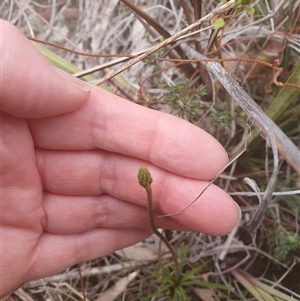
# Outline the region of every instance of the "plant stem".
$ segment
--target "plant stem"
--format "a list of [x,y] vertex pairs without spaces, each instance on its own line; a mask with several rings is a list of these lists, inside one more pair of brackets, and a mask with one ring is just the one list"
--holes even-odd
[[139,169],[138,176],[139,184],[143,187],[145,188],[147,194],[148,210],[148,216],[151,229],[155,235],[157,235],[165,244],[169,250],[172,255],[174,263],[174,268],[175,272],[174,277],[174,283],[177,285],[179,282],[179,268],[177,255],[175,251],[169,242],[164,235],[161,234],[157,229],[155,225],[154,218],[153,209],[152,192],[151,185],[152,181],[153,181],[150,173],[146,167],[142,167]]

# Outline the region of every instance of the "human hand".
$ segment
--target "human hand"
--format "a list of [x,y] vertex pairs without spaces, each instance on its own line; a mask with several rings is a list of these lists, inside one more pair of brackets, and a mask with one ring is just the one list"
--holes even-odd
[[170,218],[158,218],[158,215],[176,212],[187,205],[227,163],[227,153],[216,140],[204,131],[176,117],[142,107],[120,98],[96,87],[91,87],[69,75],[50,66],[46,60],[17,29],[5,21],[1,21],[2,38],[0,47],[1,61],[1,164],[1,236],[0,297],[10,292],[22,283],[58,272],[77,263],[106,255],[144,239],[151,234],[147,213],[146,191],[138,185],[137,174],[140,166],[147,166],[153,177],[153,198],[157,227],[181,230],[194,230],[213,235],[222,235],[231,230],[239,220],[239,211],[231,197],[213,184],[193,206],[181,213]]

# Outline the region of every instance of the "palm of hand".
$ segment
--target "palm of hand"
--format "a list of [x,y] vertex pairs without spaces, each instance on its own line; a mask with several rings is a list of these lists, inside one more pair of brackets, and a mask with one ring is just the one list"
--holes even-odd
[[43,220],[45,216],[44,210],[42,206],[43,194],[43,190],[37,166],[34,145],[26,120],[18,118],[2,113],[2,137],[3,141],[2,154],[2,196],[5,202],[2,202],[2,223],[3,227],[2,234],[3,248],[2,263],[3,274],[8,283],[3,283],[3,289],[10,287],[9,280],[13,280],[16,283],[22,283],[35,271],[31,270],[39,256],[40,248],[40,242],[43,231]]
[[[104,255],[143,239],[150,233],[144,208],[130,204],[101,193],[98,182],[98,174],[93,167],[95,156],[99,159],[101,151],[80,151],[53,150],[38,148],[35,144],[44,144],[34,135],[47,135],[43,129],[51,119],[43,119],[27,120],[2,113],[2,124],[3,128],[2,143],[2,195],[4,202],[2,202],[2,239],[5,243],[1,250],[3,263],[1,267],[4,275],[1,290],[10,291],[17,285],[30,280],[40,278],[57,272],[79,262]],[[74,154],[78,160],[76,165],[73,159],[69,160]],[[64,143],[58,137],[57,143]],[[81,175],[81,169],[88,171]],[[50,122],[56,123],[56,117]],[[103,246],[98,241],[105,241]],[[110,156],[105,152],[105,156]]]

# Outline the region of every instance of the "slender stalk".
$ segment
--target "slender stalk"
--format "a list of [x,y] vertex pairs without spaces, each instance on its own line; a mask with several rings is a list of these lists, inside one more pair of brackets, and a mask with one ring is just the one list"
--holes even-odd
[[172,255],[174,263],[174,272],[175,270],[174,279],[174,283],[177,285],[179,282],[179,268],[177,255],[173,248],[169,242],[164,235],[161,234],[157,229],[155,225],[154,219],[153,208],[152,192],[151,185],[153,181],[150,173],[146,167],[142,167],[139,169],[138,176],[139,184],[143,187],[145,188],[147,194],[148,210],[148,216],[151,229],[155,235],[157,235],[165,244],[169,250]]

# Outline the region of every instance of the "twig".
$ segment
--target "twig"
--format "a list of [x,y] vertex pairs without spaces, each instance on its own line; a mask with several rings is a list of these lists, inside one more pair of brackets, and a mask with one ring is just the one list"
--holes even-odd
[[115,71],[110,72],[104,77],[99,80],[95,85],[100,85],[134,65],[139,62],[144,60],[145,59],[151,54],[155,52],[161,48],[175,41],[176,39],[190,31],[196,28],[204,22],[206,22],[210,20],[216,15],[222,14],[222,13],[227,11],[233,7],[234,7],[235,1],[236,0],[231,0],[217,8],[213,10],[213,11],[202,18],[198,20],[194,23],[188,26],[174,35],[160,43],[151,48],[147,51],[141,55],[131,60]]

